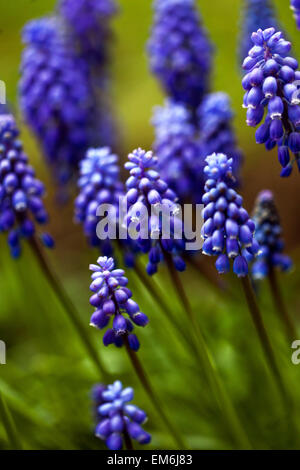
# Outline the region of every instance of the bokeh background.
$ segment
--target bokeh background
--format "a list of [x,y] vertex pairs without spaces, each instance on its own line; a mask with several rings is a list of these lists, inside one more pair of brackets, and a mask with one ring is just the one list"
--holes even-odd
[[[0,338],[7,343],[7,364],[0,367],[0,388],[12,411],[24,448],[46,448],[76,449],[103,448],[103,444],[94,437],[89,390],[93,383],[101,381],[89,360],[64,312],[28,249],[19,261],[10,260],[5,240],[0,239]],[[211,289],[208,283],[195,272],[188,271],[183,276],[191,301],[205,332],[223,378],[255,448],[300,448],[300,440],[289,439],[286,431],[287,421],[279,405],[272,381],[267,370],[237,282],[229,276],[226,282],[233,286],[233,298]],[[299,272],[299,256],[300,204],[299,175],[295,170],[289,179],[280,179],[276,151],[266,152],[263,147],[255,144],[254,131],[245,125],[245,111],[241,106],[243,93],[237,55],[242,0],[200,0],[198,4],[211,39],[215,46],[215,60],[211,89],[225,91],[230,95],[236,116],[234,121],[239,143],[245,155],[242,191],[247,209],[251,210],[257,192],[264,188],[274,190],[281,215],[288,252],[295,261],[294,273],[280,277],[285,299],[294,320],[300,322]],[[234,448],[231,439],[194,359],[190,357],[161,311],[149,296],[143,284],[130,272],[130,282],[134,295],[151,319],[150,325],[139,334],[142,344],[140,356],[173,419],[178,423],[190,446],[194,448]],[[51,218],[49,230],[56,239],[57,247],[48,257],[79,310],[86,326],[90,317],[88,263],[96,261],[97,253],[87,246],[80,227],[73,224],[72,203],[60,209],[54,203],[54,188],[37,143],[22,120],[18,107],[17,88],[22,47],[21,30],[26,21],[53,12],[56,0],[19,0],[12,2],[0,1],[0,79],[6,83],[8,99],[18,118],[26,150],[40,177],[47,185],[47,204]],[[164,96],[156,80],[149,72],[145,48],[152,20],[151,0],[119,0],[120,13],[113,22],[115,38],[112,72],[113,100],[122,135],[122,154],[119,159],[125,161],[127,153],[137,147],[151,148],[154,133],[150,123],[153,106],[162,103]],[[171,438],[159,424],[156,414],[132,372],[124,351],[102,347],[101,333],[87,328],[88,333],[97,346],[109,370],[127,385],[134,385],[136,389],[135,402],[148,411],[149,419],[146,429],[153,434],[152,447],[169,448],[173,446]],[[267,286],[261,285],[259,292],[260,301],[275,350],[295,398],[300,390],[300,366],[290,365],[291,348],[285,340],[273,309]],[[289,8],[289,0],[273,0],[279,17],[293,44],[293,53],[300,59],[300,36]],[[186,332],[190,329],[165,274],[163,269],[156,277]],[[0,449],[7,446],[4,429],[0,426]],[[295,402],[295,417],[299,412],[299,405]]]

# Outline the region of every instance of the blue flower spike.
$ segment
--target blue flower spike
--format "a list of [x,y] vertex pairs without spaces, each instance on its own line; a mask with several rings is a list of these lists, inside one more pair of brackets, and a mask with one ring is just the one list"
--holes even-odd
[[103,342],[105,346],[113,344],[118,347],[124,346],[124,341],[128,341],[129,347],[136,352],[140,346],[138,339],[135,334],[132,333],[135,325],[143,327],[148,324],[148,317],[140,311],[139,305],[132,299],[132,292],[127,288],[128,280],[123,269],[114,269],[115,264],[113,258],[99,257],[97,261],[98,265],[90,264],[90,270],[94,273],[91,275],[92,281],[89,289],[94,293],[90,298],[90,304],[96,308],[90,320],[90,325],[102,330],[112,323],[112,328],[107,329],[103,337]]
[[95,431],[95,436],[105,441],[107,447],[111,450],[121,450],[128,437],[143,445],[151,443],[151,435],[141,427],[147,421],[147,417],[146,413],[135,405],[130,403],[134,397],[134,390],[130,387],[124,388],[121,382],[117,379],[113,384],[106,387],[101,384],[96,385],[92,391],[92,395],[97,411],[97,425]]
[[276,32],[274,27],[263,30],[259,29],[251,35],[253,46],[243,63],[243,67],[246,72],[242,84],[245,90],[244,105],[247,110],[247,125],[254,127],[261,125],[257,128],[255,136],[257,143],[264,144],[267,150],[277,147],[279,161],[282,167],[281,176],[286,178],[291,174],[295,161],[300,171],[300,100],[298,86],[298,82],[300,78],[300,73],[297,60],[289,56],[291,43],[285,40],[282,32]]
[[283,253],[284,247],[284,242],[282,238],[282,230],[278,213],[272,192],[268,190],[263,190],[258,195],[255,206],[253,215],[253,219],[256,225],[255,239],[256,239],[260,246],[261,251],[256,262],[253,263],[252,268],[252,275],[254,279],[262,279],[268,276],[270,268],[276,267],[277,268],[284,272],[289,271],[292,267],[292,261],[290,257]]
[[[19,132],[14,117],[5,111],[0,117],[0,232],[7,233],[7,239],[11,254],[13,258],[18,258],[21,254],[21,242],[23,238],[29,240],[35,236],[36,228],[36,224],[46,224],[48,221],[48,214],[44,206],[43,199],[45,192],[44,186],[42,182],[36,178],[35,172],[29,163],[28,158],[23,149],[23,145],[19,137]],[[51,248],[55,245],[51,236],[47,232],[40,235],[42,243],[47,247]]]
[[221,274],[226,273],[230,271],[230,260],[233,260],[233,271],[239,277],[245,277],[248,273],[248,260],[256,256],[259,250],[259,246],[254,237],[255,224],[243,207],[243,198],[230,186],[233,178],[232,164],[232,160],[223,154],[212,154],[205,159],[207,164],[204,170],[206,179],[205,190],[203,197],[204,208],[203,212],[204,224],[202,228],[202,235],[204,241],[202,250],[204,254],[211,256],[217,256],[216,265],[217,271]]

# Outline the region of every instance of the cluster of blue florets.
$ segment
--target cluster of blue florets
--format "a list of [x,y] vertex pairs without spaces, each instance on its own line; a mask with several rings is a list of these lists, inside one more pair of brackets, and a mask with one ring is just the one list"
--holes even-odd
[[[90,299],[90,304],[96,308],[89,323],[96,328],[103,329],[109,324],[111,319],[113,319],[113,328],[108,329],[104,335],[103,340],[104,345],[114,344],[118,347],[124,346],[124,341],[128,341],[130,348],[136,352],[139,348],[139,342],[135,334],[132,333],[134,327],[133,324],[144,327],[148,323],[148,319],[146,315],[140,311],[138,304],[131,299],[133,293],[127,288],[128,280],[123,269],[114,269],[114,262],[113,258],[99,257],[97,261],[97,265],[91,264],[90,269],[93,273],[90,288],[93,294]],[[123,315],[127,314],[128,318]]]
[[256,226],[255,237],[260,246],[260,252],[257,261],[254,262],[252,268],[252,274],[255,279],[262,279],[268,275],[270,268],[275,267],[279,267],[282,271],[286,271],[290,270],[292,266],[292,262],[291,258],[283,253],[284,247],[284,243],[282,237],[282,230],[278,212],[275,204],[274,197],[271,191],[264,190],[258,195],[254,211],[253,218]]
[[[247,124],[254,127],[261,123],[267,110],[264,122],[256,131],[256,142],[265,144],[268,151],[278,145],[278,159],[283,168],[280,175],[285,177],[291,174],[294,161],[296,161],[300,170],[300,101],[296,80],[300,80],[300,73],[297,60],[288,56],[291,46],[290,42],[286,41],[281,32],[276,32],[274,28],[264,30],[260,29],[252,34],[253,46],[244,62],[243,67],[247,72],[243,80],[243,86],[246,91],[244,98],[244,105],[247,109]],[[294,154],[294,160],[290,160],[290,153]]]
[[[136,149],[128,157],[129,161],[125,164],[125,168],[130,172],[130,177],[126,180],[128,210],[125,222],[128,229],[129,235],[132,238],[129,227],[136,229],[136,242],[142,252],[149,254],[149,262],[147,266],[147,271],[150,276],[155,273],[159,264],[166,255],[171,256],[177,270],[182,271],[185,269],[185,264],[180,255],[184,247],[184,242],[183,237],[174,237],[174,233],[182,235],[182,223],[177,216],[178,210],[176,194],[171,190],[166,182],[160,178],[160,174],[156,169],[158,161],[157,157],[150,151],[145,151],[141,149]],[[166,218],[170,231],[168,237],[164,236],[163,230],[162,219],[163,214]]]
[[[75,201],[75,220],[83,225],[84,232],[91,246],[101,248],[103,255],[109,256],[113,253],[110,238],[102,239],[98,236],[96,231],[97,225],[101,219],[97,211],[101,204],[106,204],[106,210],[109,211],[109,216],[112,223],[117,224],[119,205],[119,198],[124,194],[123,190],[123,186],[119,179],[119,173],[118,159],[117,155],[113,154],[110,148],[106,147],[88,149],[85,157],[80,163],[80,176],[78,181],[78,185],[80,192]],[[108,216],[107,211],[104,216]]]
[[95,429],[95,435],[106,442],[107,447],[111,450],[121,450],[123,447],[123,442],[126,441],[126,436],[137,441],[140,444],[148,444],[151,440],[151,435],[142,429],[142,424],[146,423],[147,417],[146,413],[135,405],[128,403],[134,399],[134,391],[132,387],[123,388],[121,381],[116,381],[111,385],[105,386],[101,384],[95,386],[92,391],[92,396],[96,410],[96,418],[98,423]]
[[209,88],[209,78],[211,66],[212,48],[208,39],[195,5],[194,0],[155,0],[154,5],[155,17],[151,37],[148,44],[148,52],[152,71],[159,79],[170,98],[196,108]]
[[230,187],[230,183],[233,177],[232,166],[232,159],[228,159],[226,155],[222,154],[212,154],[206,158],[207,164],[204,171],[206,177],[205,192],[202,199],[205,206],[203,212],[204,224],[202,230],[202,234],[204,241],[202,250],[205,255],[217,255],[216,266],[219,273],[225,273],[230,271],[230,259],[233,259],[233,271],[237,276],[242,277],[248,275],[248,261],[258,254],[259,246],[257,242],[254,238],[255,224],[250,218],[247,212],[243,207],[243,199],[235,190]]
[[[16,258],[21,254],[21,238],[29,239],[35,235],[35,221],[39,224],[45,224],[48,220],[48,215],[45,209],[42,199],[44,195],[44,186],[41,181],[36,178],[34,169],[29,165],[27,156],[24,152],[22,143],[19,139],[19,132],[12,114],[0,114],[0,231],[8,234],[8,242],[12,256]],[[54,243],[49,234],[45,233],[40,236],[46,247],[53,247]]]

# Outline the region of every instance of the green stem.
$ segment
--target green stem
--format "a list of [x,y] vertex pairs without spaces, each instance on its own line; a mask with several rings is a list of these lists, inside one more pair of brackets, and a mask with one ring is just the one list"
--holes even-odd
[[173,438],[180,450],[186,449],[187,448],[178,431],[170,421],[165,412],[161,400],[155,392],[145,371],[139,359],[137,354],[130,348],[127,337],[124,342],[125,342],[126,349],[131,362],[136,373],[138,377],[149,397],[159,416],[164,423],[166,427],[173,437]]
[[82,342],[90,357],[100,374],[103,380],[108,383],[109,381],[109,375],[101,361],[95,348],[86,330],[85,326],[80,319],[80,316],[76,308],[65,291],[60,282],[50,268],[44,254],[41,249],[39,244],[35,238],[31,238],[31,246],[34,254],[43,272],[44,272],[49,283],[52,287],[57,297],[60,301],[72,324]]
[[288,395],[285,388],[284,383],[279,370],[277,366],[275,358],[269,338],[263,322],[263,319],[257,303],[249,277],[247,276],[241,278],[242,284],[249,309],[250,313],[260,341],[267,363],[268,363],[283,400],[285,407],[286,407],[288,400]]
[[0,415],[2,419],[3,424],[6,431],[9,442],[11,449],[17,450],[21,450],[22,448],[21,442],[20,442],[12,416],[7,404],[0,391]]
[[178,294],[178,296],[191,323],[191,335],[197,349],[199,360],[203,367],[205,374],[222,413],[224,413],[226,421],[228,422],[231,430],[232,437],[241,448],[246,449],[251,449],[251,445],[225,388],[216,368],[216,366],[207,346],[205,340],[194,312],[190,305],[184,289],[177,271],[174,266],[172,259],[169,254],[165,252],[164,255],[170,275]]
[[294,341],[297,337],[297,333],[295,328],[286,308],[282,295],[278,281],[277,274],[273,266],[269,266],[269,270],[268,277],[270,288],[275,307],[285,327],[287,336],[289,341]]

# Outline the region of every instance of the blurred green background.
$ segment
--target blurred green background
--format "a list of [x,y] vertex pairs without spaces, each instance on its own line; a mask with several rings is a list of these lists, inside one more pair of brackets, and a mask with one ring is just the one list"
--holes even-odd
[[[19,261],[12,261],[7,253],[5,239],[0,240],[0,338],[7,343],[7,364],[0,366],[0,390],[9,404],[24,448],[47,448],[76,449],[103,448],[103,444],[94,437],[89,388],[101,379],[90,362],[63,310],[48,285],[28,248]],[[234,298],[210,288],[206,280],[193,271],[187,271],[182,278],[224,380],[255,448],[300,448],[299,434],[291,437],[287,431],[288,420],[283,411],[266,367],[237,281],[229,277],[227,282],[233,285]],[[245,155],[242,190],[246,206],[250,211],[258,190],[265,188],[274,190],[282,219],[288,251],[295,261],[294,273],[280,278],[289,310],[295,321],[299,322],[300,303],[297,264],[299,260],[300,201],[299,176],[296,171],[289,179],[280,179],[276,151],[268,152],[254,142],[254,131],[245,125],[245,111],[241,106],[243,94],[236,54],[240,13],[243,1],[235,0],[200,0],[198,4],[216,52],[212,89],[229,92],[236,115],[235,125],[239,143]],[[194,358],[190,356],[156,303],[152,301],[143,284],[130,272],[130,283],[135,297],[152,322],[139,335],[142,345],[140,356],[174,421],[178,423],[190,446],[194,448],[234,448],[233,443]],[[21,51],[21,28],[27,20],[53,12],[56,0],[19,0],[12,2],[0,2],[0,77],[7,85],[7,97],[18,117],[26,150],[37,170],[38,176],[46,182],[48,190],[47,204],[51,217],[50,230],[57,242],[57,249],[49,255],[50,261],[81,313],[83,322],[87,325],[92,310],[89,305],[89,280],[88,263],[96,261],[97,253],[87,247],[81,229],[72,222],[72,204],[61,209],[54,205],[52,184],[37,144],[23,122],[18,110],[17,89]],[[153,132],[150,122],[153,106],[162,102],[164,97],[154,77],[149,73],[145,48],[152,19],[151,0],[120,0],[120,13],[114,21],[115,43],[112,67],[113,99],[123,136],[124,148],[123,161],[130,150],[139,146],[150,149],[153,139]],[[145,427],[153,436],[152,447],[167,448],[174,446],[171,438],[160,425],[155,412],[132,372],[124,351],[102,347],[102,333],[86,328],[109,370],[127,385],[134,385],[136,390],[135,403],[148,411],[149,421]],[[267,286],[262,284],[259,292],[260,302],[276,354],[295,400],[294,416],[299,418],[300,366],[290,364],[291,351],[273,309]],[[289,0],[274,0],[281,21],[293,43],[293,51],[300,58],[299,35],[289,7]],[[156,276],[184,330],[188,333],[189,327],[163,270]],[[5,431],[0,427],[0,448],[7,448]]]

